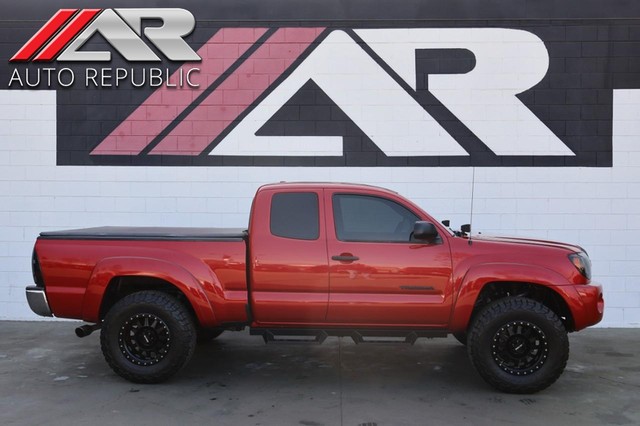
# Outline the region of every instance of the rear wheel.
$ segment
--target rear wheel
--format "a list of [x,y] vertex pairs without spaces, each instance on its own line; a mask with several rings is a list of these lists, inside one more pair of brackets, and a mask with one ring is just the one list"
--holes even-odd
[[562,322],[554,312],[540,303],[530,299],[518,297],[498,300],[484,308],[475,319],[468,337],[468,353],[473,364],[484,380],[499,390],[510,393],[534,393],[546,388],[556,381],[562,373],[566,365],[569,353],[569,345],[567,333]]
[[182,368],[190,359],[194,351],[196,339],[196,331],[193,320],[185,306],[168,294],[156,291],[143,291],[126,296],[119,301],[110,309],[103,322],[101,333],[101,348],[106,361],[117,374],[130,381],[140,383],[158,383],[166,380]]

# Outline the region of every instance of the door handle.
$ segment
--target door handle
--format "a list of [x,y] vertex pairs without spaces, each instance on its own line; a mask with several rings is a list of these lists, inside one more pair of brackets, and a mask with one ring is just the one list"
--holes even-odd
[[344,262],[351,262],[359,260],[359,257],[348,254],[344,253],[346,254],[336,255],[332,256],[332,260],[334,260]]

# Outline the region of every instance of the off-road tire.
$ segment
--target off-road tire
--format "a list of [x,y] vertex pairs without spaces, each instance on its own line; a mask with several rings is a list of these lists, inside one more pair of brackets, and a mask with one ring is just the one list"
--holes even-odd
[[157,291],[141,291],[124,297],[111,308],[104,319],[101,331],[101,348],[105,359],[114,372],[127,380],[137,383],[158,383],[167,380],[187,364],[194,352],[196,340],[196,330],[193,319],[185,306],[169,294]]
[[547,307],[536,301],[522,297],[510,297],[495,301],[484,308],[475,318],[468,336],[468,354],[475,368],[485,381],[500,391],[518,394],[529,394],[543,390],[555,382],[563,372],[569,356],[569,343],[565,327],[557,315]]

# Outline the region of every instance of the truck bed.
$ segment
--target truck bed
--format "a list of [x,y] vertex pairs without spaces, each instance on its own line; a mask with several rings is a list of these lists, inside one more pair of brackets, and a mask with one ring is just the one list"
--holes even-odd
[[45,239],[102,240],[171,240],[194,241],[231,241],[244,240],[247,236],[247,231],[241,228],[199,228],[177,227],[126,227],[107,226],[89,228],[44,232],[40,233],[40,238]]

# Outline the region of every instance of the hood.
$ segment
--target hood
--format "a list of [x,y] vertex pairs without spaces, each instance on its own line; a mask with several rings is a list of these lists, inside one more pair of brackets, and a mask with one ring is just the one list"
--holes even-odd
[[554,241],[535,239],[516,237],[498,236],[484,235],[481,234],[477,235],[473,235],[472,240],[484,241],[501,243],[522,244],[526,245],[543,246],[564,249],[573,252],[586,252],[582,247],[575,245]]

